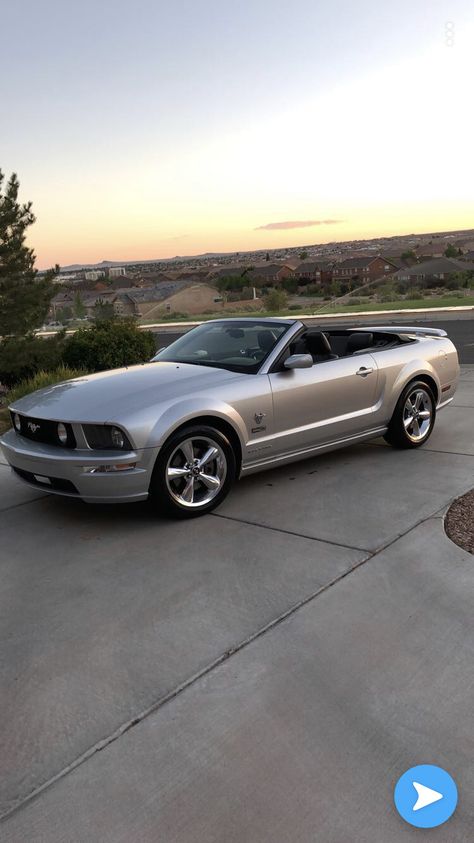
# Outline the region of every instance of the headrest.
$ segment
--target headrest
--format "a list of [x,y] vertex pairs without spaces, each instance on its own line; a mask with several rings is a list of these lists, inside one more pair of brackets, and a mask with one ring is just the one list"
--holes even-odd
[[311,355],[319,354],[331,354],[331,348],[327,336],[321,332],[316,332],[312,333],[308,333],[305,338],[308,351]]
[[350,335],[346,349],[346,353],[351,353],[360,349],[368,348],[372,345],[373,341],[373,333],[369,332],[358,332]]
[[263,330],[258,332],[257,337],[259,347],[264,351],[268,351],[272,348],[275,343],[275,338],[273,334],[270,330]]

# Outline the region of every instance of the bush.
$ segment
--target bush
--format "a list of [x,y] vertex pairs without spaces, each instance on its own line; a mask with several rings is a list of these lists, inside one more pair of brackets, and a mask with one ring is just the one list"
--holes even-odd
[[398,294],[403,295],[408,291],[409,287],[409,282],[405,281],[397,281],[395,284],[395,289]]
[[26,395],[39,389],[87,374],[84,370],[75,370],[62,366],[52,371],[40,371],[30,378],[23,380],[7,393],[6,400],[8,404],[10,404]]
[[304,289],[304,295],[321,297],[325,293],[321,285],[322,284],[308,284]]
[[407,292],[406,297],[405,295],[406,300],[417,300],[421,298],[422,298],[422,296],[421,291],[417,288],[415,287],[413,288]]
[[272,289],[265,298],[265,306],[267,310],[274,311],[279,311],[287,307],[287,295],[284,290],[276,289]]
[[65,340],[64,332],[49,338],[43,338],[30,335],[23,338],[16,338],[10,337],[0,342],[0,381],[9,389],[19,382],[34,376],[38,371],[51,371],[57,369],[62,363],[62,356]]
[[79,330],[74,334],[67,338],[64,344],[63,359],[64,363],[74,369],[85,369],[91,372],[115,368],[147,362],[155,353],[155,342],[153,336],[150,332],[140,330],[133,320],[125,319],[119,321],[99,322]]
[[298,280],[294,277],[290,276],[282,280],[281,285],[284,290],[289,293],[294,294],[297,292],[298,284]]
[[460,285],[459,281],[457,277],[453,277],[448,279],[447,278],[445,286],[447,290],[451,291],[459,289]]

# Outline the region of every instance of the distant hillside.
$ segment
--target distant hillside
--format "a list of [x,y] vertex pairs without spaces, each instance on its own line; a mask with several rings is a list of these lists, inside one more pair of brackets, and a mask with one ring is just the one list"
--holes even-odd
[[428,238],[438,239],[450,237],[454,239],[463,236],[474,237],[474,229],[469,230],[461,230],[398,235],[388,235],[384,237],[361,239],[350,241],[334,241],[329,244],[307,244],[285,248],[281,247],[271,247],[255,250],[224,252],[208,252],[195,255],[177,255],[173,257],[141,260],[137,259],[117,261],[104,260],[94,263],[81,264],[77,263],[61,267],[61,272],[72,272],[84,269],[101,269],[117,266],[127,266],[153,264],[159,264],[197,260],[205,260],[216,259],[239,255],[241,259],[245,256],[265,255],[267,251],[272,252],[295,254],[302,250],[315,249],[319,248],[326,249],[330,246],[332,251],[337,251],[339,247],[346,249],[352,245],[352,248],[372,248],[379,247],[386,251],[391,246],[411,238],[422,241],[428,240]]

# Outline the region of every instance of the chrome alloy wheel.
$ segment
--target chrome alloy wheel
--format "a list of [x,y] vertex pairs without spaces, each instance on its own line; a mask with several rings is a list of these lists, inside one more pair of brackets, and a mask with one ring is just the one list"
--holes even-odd
[[424,389],[417,387],[407,397],[404,408],[403,415],[403,422],[407,437],[413,442],[419,442],[424,439],[430,429],[433,413],[433,403],[430,395]]
[[224,452],[218,443],[207,437],[194,437],[183,440],[172,452],[167,462],[165,473],[167,488],[173,499],[184,507],[198,508],[204,506],[214,499],[222,488],[227,474],[227,462]]

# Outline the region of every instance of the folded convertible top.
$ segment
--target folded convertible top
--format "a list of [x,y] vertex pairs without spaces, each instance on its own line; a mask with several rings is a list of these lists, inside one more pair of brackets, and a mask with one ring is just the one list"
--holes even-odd
[[384,332],[398,334],[406,334],[423,336],[442,337],[448,336],[446,330],[429,327],[398,326],[388,325],[378,325],[376,326],[366,326],[349,329],[352,331],[373,332]]

